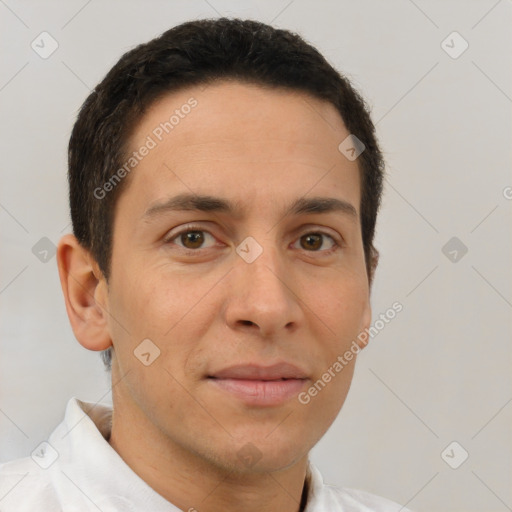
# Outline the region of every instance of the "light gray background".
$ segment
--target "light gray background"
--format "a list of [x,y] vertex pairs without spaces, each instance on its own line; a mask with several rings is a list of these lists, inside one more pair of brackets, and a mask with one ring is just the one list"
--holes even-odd
[[[511,207],[510,192],[512,75],[510,66],[512,6],[510,0],[454,1],[245,1],[76,1],[48,2],[0,0],[1,237],[0,296],[0,462],[27,455],[60,423],[67,402],[72,395],[93,402],[110,400],[110,380],[97,353],[87,351],[76,342],[66,315],[54,257],[44,264],[31,251],[43,236],[55,243],[70,229],[67,200],[66,145],[78,109],[90,91],[126,50],[185,20],[223,15],[250,17],[299,32],[351,79],[369,102],[387,160],[388,176],[376,241],[382,255],[371,300],[375,318],[399,300],[405,309],[375,337],[359,358],[352,390],[338,419],[311,454],[328,483],[363,489],[386,496],[417,511],[512,511],[511,260]],[[44,61],[29,46],[42,31],[48,31],[59,43],[57,51]],[[455,440],[470,454],[458,470],[447,466],[440,453]],[[450,57],[440,45],[451,32],[458,31],[470,46],[457,60]],[[468,253],[453,263],[441,249],[455,235],[468,247]]]

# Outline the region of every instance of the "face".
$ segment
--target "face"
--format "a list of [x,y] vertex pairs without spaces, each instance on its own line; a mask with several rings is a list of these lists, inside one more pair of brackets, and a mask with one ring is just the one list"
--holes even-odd
[[[332,368],[370,322],[369,292],[359,218],[360,186],[358,165],[339,152],[338,146],[349,134],[334,106],[304,94],[224,81],[204,88],[191,88],[162,97],[147,112],[130,138],[130,146],[140,157],[116,206],[111,274],[108,288],[109,332],[115,351],[113,366],[114,406],[143,418],[171,445],[220,467],[245,471],[250,467],[241,456],[247,452],[255,462],[252,471],[276,471],[290,466],[310,451],[334,420],[346,397],[351,382],[355,357],[338,372]],[[307,392],[317,382],[316,392]]]

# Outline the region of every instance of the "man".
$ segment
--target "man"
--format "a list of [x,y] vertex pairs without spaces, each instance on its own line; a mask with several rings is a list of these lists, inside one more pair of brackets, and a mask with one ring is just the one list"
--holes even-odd
[[309,463],[308,454],[334,421],[348,393],[357,353],[366,345],[371,317],[369,294],[378,254],[372,243],[381,194],[384,165],[370,117],[360,97],[317,51],[295,34],[252,21],[223,19],[188,22],[125,54],[83,104],[69,143],[70,203],[74,234],[62,237],[58,249],[58,267],[68,315],[76,338],[86,349],[100,351],[112,375],[113,407],[70,399],[63,422],[33,456],[7,463],[0,468],[0,511],[70,510],[132,511],[399,511],[400,505],[367,493],[324,486],[319,470]]

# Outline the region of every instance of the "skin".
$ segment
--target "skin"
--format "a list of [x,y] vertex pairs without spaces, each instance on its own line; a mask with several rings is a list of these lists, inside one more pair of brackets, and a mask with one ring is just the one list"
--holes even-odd
[[[253,406],[214,386],[207,376],[230,365],[254,362],[263,366],[286,360],[306,371],[305,391],[322,376],[371,322],[371,311],[359,216],[360,184],[357,161],[348,161],[337,148],[349,134],[333,105],[301,93],[226,81],[205,87],[192,87],[163,96],[148,109],[130,137],[130,146],[136,151],[156,126],[193,96],[199,103],[133,170],[116,206],[111,276],[107,284],[92,256],[70,235],[63,236],[58,247],[58,266],[68,314],[77,340],[87,349],[99,351],[114,345],[112,372],[114,413],[110,444],[142,479],[169,501],[184,510],[213,511],[298,511],[309,452],[333,422],[347,397],[356,357],[306,406],[295,396],[276,406]],[[193,192],[235,201],[240,210],[235,216],[224,212],[172,211],[145,221],[143,214],[151,206],[177,194]],[[356,217],[343,212],[284,215],[286,208],[299,197],[333,197],[354,205]],[[248,235],[254,238],[264,251],[254,262],[246,263],[235,250]],[[160,356],[146,367],[133,352],[147,337],[160,349]],[[261,458],[250,466],[236,455],[245,444],[252,443]],[[185,236],[167,240],[194,221],[202,243],[188,241]],[[331,236],[315,238],[310,246],[307,235],[321,230]]]

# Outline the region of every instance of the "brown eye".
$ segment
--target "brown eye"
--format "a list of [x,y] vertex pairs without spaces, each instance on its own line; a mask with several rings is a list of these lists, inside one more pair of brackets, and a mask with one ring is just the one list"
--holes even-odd
[[190,249],[199,249],[204,242],[204,236],[202,231],[188,231],[180,235],[180,240],[185,248]]
[[[176,233],[171,237],[169,237],[164,240],[166,244],[175,245],[183,249],[192,250],[196,250],[213,248],[215,245],[215,237],[205,230],[197,228],[194,226],[189,226],[188,228]],[[208,246],[208,237],[210,241]]]
[[[330,235],[326,233],[318,232],[312,232],[304,234],[300,238],[300,244],[302,248],[310,252],[317,252],[328,253],[336,249],[339,245],[334,238]],[[327,237],[331,242],[331,246],[325,249],[321,250],[324,245],[324,242]]]
[[302,244],[303,248],[315,250],[317,250],[321,248],[323,241],[321,235],[317,234],[309,234],[304,236],[300,238],[305,242]]

